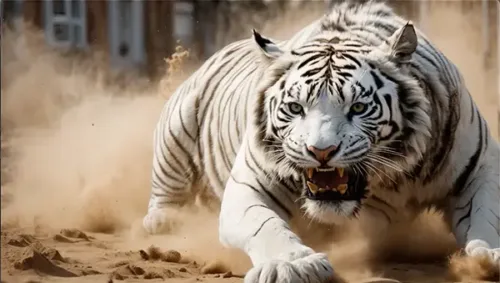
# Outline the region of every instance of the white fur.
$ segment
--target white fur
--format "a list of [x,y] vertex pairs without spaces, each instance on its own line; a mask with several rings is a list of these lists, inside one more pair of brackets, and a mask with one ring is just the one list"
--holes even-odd
[[[220,241],[225,245],[242,249],[251,259],[254,267],[246,274],[245,282],[268,282],[273,279],[277,282],[323,282],[335,274],[325,255],[307,247],[288,225],[289,216],[303,218],[304,213],[315,220],[330,224],[341,223],[356,210],[356,203],[350,201],[328,206],[311,200],[304,200],[288,191],[277,182],[288,177],[298,181],[300,176],[289,162],[276,168],[277,160],[262,154],[254,143],[257,133],[253,123],[255,101],[244,96],[248,90],[271,84],[294,59],[287,53],[274,63],[271,58],[281,53],[272,45],[268,45],[272,52],[263,57],[259,50],[242,57],[243,52],[255,50],[255,41],[247,40],[233,43],[211,58],[187,81],[179,88],[166,105],[155,132],[155,139],[153,187],[148,212],[143,221],[144,228],[150,233],[155,234],[167,230],[172,224],[173,203],[181,205],[196,194],[195,181],[206,180],[217,196],[222,199],[219,226]],[[484,149],[479,163],[462,194],[456,198],[448,197],[452,184],[476,149],[479,135],[477,123],[469,123],[472,115],[469,95],[458,72],[450,63],[446,63],[447,71],[436,68],[421,58],[415,58],[414,63],[424,70],[428,82],[433,85],[440,102],[445,106],[450,92],[459,91],[461,116],[449,162],[442,176],[438,176],[429,184],[402,182],[397,193],[383,190],[383,183],[371,188],[373,194],[386,201],[394,210],[379,204],[362,207],[361,213],[379,216],[387,214],[389,219],[407,211],[406,206],[409,201],[427,202],[447,200],[452,204],[453,234],[469,256],[486,254],[494,261],[499,261],[500,238],[498,221],[500,213],[499,164],[499,144],[490,137],[488,148]],[[321,149],[338,141],[339,135],[331,134],[339,128],[345,140],[363,137],[356,127],[346,124],[344,110],[328,99],[323,102],[310,110],[307,120],[296,119],[287,142],[291,145],[303,142]],[[419,133],[409,138],[409,143],[416,152],[398,165],[404,170],[413,166],[427,149],[432,136],[430,130],[431,121],[429,102],[424,96],[414,96],[412,101],[423,106],[414,113],[421,123],[406,125]],[[318,20],[304,29],[290,40],[278,45],[287,50],[301,46],[320,31]],[[404,72],[398,71],[391,62],[385,62],[389,50],[381,44],[380,49],[371,53],[369,59],[379,63],[391,77],[404,78]],[[375,17],[369,14],[371,8],[380,9],[382,4],[372,4],[363,8],[366,13],[354,14],[349,10],[349,20],[362,23]],[[264,187],[290,211],[290,216],[267,195],[259,189]],[[317,161],[304,155],[301,166],[318,166]],[[335,11],[326,18],[342,23],[342,14]],[[220,112],[220,105],[231,105],[231,114]],[[342,160],[333,158],[329,163],[333,166],[343,166]],[[367,38],[376,46],[381,43],[375,36]],[[214,96],[208,95],[219,82],[220,86]],[[228,93],[241,101],[237,104],[228,98]],[[401,113],[394,111],[395,120],[401,122]],[[470,217],[458,224],[470,208]],[[368,150],[373,145],[367,141],[363,146]],[[394,18],[401,26],[406,22],[402,19]],[[395,172],[382,167],[389,176]],[[240,48],[230,56],[224,53]],[[299,79],[292,76],[287,84]],[[160,179],[166,182],[166,187],[161,187]],[[394,97],[394,89],[386,89]],[[419,41],[426,38],[419,32]],[[446,80],[447,86],[441,84],[440,79]],[[364,84],[374,83],[365,78]],[[233,70],[247,66],[239,72]],[[228,69],[218,69],[226,64]],[[418,88],[414,82],[410,88]],[[184,191],[178,188],[185,184]],[[230,125],[226,129],[219,125]],[[256,156],[249,156],[249,150]],[[356,76],[363,78],[363,73]]]
[[345,201],[341,203],[336,205],[326,204],[322,204],[312,200],[306,199],[302,206],[305,211],[310,218],[322,223],[339,225],[344,223],[347,221],[347,217],[352,216],[358,206],[358,204],[354,201]]
[[465,251],[467,255],[472,256],[484,256],[489,257],[495,262],[499,264],[500,264],[500,248],[491,248],[491,247],[486,241],[476,239],[469,241],[465,247]]
[[143,226],[149,234],[160,234],[170,232],[174,225],[174,221],[175,221],[173,216],[176,210],[166,207],[157,209],[157,208],[150,209],[147,214],[143,219]]
[[[487,255],[500,266],[500,192],[499,187],[500,175],[499,171],[500,153],[499,144],[491,137],[482,164],[471,179],[476,181],[471,181],[464,193],[458,198],[452,219],[453,223],[453,230],[458,242],[461,246],[465,246],[466,253],[471,256],[482,255]],[[455,224],[464,216],[465,211],[470,209],[470,218],[459,225]]]
[[[272,278],[277,280],[272,282],[296,282],[300,278],[310,278],[311,281],[301,281],[305,282],[324,282],[333,275],[333,270],[325,255],[314,251],[302,243],[298,236],[291,231],[287,223],[288,218],[275,208],[274,204],[251,189],[247,186],[236,183],[233,178],[229,178],[225,189],[220,213],[219,232],[221,243],[227,246],[240,248],[248,254],[254,266],[246,275],[245,282],[268,282]],[[249,143],[245,140],[236,158],[234,167],[231,173],[240,183],[255,184],[257,176],[250,173],[245,161],[245,150]],[[272,185],[267,182],[263,185]]]
[[333,277],[333,270],[325,254],[320,253],[316,253],[293,260],[272,260],[269,262],[257,265],[246,274],[244,281],[246,283],[274,282],[307,282],[316,283],[329,282]]

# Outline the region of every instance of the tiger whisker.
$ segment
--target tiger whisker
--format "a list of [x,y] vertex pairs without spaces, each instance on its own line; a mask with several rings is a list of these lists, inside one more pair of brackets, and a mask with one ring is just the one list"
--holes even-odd
[[387,174],[387,173],[368,162],[364,164],[369,168],[373,170],[372,171],[378,175],[381,181],[383,181],[383,180],[379,174],[377,174],[375,170],[376,170],[384,175],[391,181],[395,184],[396,184],[396,181]]
[[399,172],[404,172],[403,170],[397,167],[392,165],[393,164],[389,164],[381,160],[374,158],[369,158],[369,160],[375,162],[379,164],[387,167]]
[[393,169],[399,172],[403,172],[405,171],[404,168],[400,167],[397,163],[390,159],[386,158],[382,156],[370,154],[367,154],[367,158],[372,159],[370,160],[376,161],[382,165],[384,165]]
[[372,165],[368,163],[363,164],[376,175],[377,175],[380,180],[382,181],[384,179],[377,173],[378,172],[374,169],[377,168]]
[[373,151],[377,151],[379,152],[386,153],[397,156],[402,157],[406,157],[405,155],[399,152],[392,150],[394,149],[386,148],[381,148],[377,147],[373,149]]

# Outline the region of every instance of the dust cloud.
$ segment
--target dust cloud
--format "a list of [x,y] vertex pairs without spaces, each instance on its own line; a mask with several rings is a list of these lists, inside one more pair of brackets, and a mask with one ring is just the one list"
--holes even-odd
[[11,56],[2,68],[8,77],[3,79],[2,90],[2,131],[7,137],[8,156],[2,161],[7,162],[11,181],[2,188],[2,194],[12,194],[12,201],[2,214],[2,222],[16,221],[21,226],[39,225],[57,228],[75,225],[91,231],[109,232],[128,226],[131,220],[140,216],[148,197],[147,188],[151,155],[151,134],[163,101],[153,90],[133,90],[108,86],[89,70],[79,65],[77,60],[65,59],[40,47],[23,45],[23,38],[13,38],[15,44],[3,44],[4,51]]
[[[63,56],[45,48],[38,32],[27,30],[22,37],[7,33],[2,40],[2,148],[7,148],[2,155],[2,163],[6,163],[7,181],[2,187],[2,228],[29,229],[37,233],[68,228],[76,228],[91,232],[115,235],[120,239],[115,247],[125,249],[143,249],[149,245],[174,247],[192,259],[217,262],[229,270],[243,274],[251,265],[247,257],[240,252],[223,248],[218,242],[216,214],[200,208],[179,212],[176,218],[181,225],[172,235],[146,236],[139,223],[146,212],[149,197],[152,153],[152,133],[164,103],[181,78],[165,84],[132,77],[114,83],[103,68],[102,58],[97,55],[85,59]],[[373,271],[377,261],[401,258],[412,259],[447,258],[455,248],[453,239],[438,213],[426,212],[410,224],[406,223],[394,228],[393,232],[373,247],[356,227],[350,227],[350,233],[344,233],[335,244],[324,246],[332,262],[343,277],[355,280],[383,275],[384,271]],[[492,132],[497,130],[497,100],[496,93],[486,81],[480,54],[479,36],[473,23],[464,20],[463,12],[446,5],[441,10],[433,9],[429,19],[429,36],[461,69],[479,106],[488,120]],[[313,10],[309,13],[295,11],[266,23],[261,33],[274,38],[284,39],[320,15],[322,11]]]
[[[10,33],[4,34],[3,51],[7,59],[2,61],[2,140],[4,151],[2,159],[7,171],[5,184],[2,188],[2,200],[7,200],[2,210],[2,228],[26,229],[35,233],[48,233],[69,227],[97,233],[113,234],[119,236],[116,246],[126,249],[142,249],[150,245],[174,247],[188,257],[196,260],[217,262],[225,268],[243,274],[250,265],[249,260],[241,252],[223,248],[218,242],[217,217],[213,212],[189,209],[175,216],[180,225],[173,235],[163,236],[146,236],[141,226],[141,221],[147,210],[150,190],[153,132],[163,105],[177,85],[189,74],[178,72],[182,62],[173,63],[168,71],[173,76],[158,82],[148,82],[143,79],[127,78],[119,80],[119,85],[114,83],[101,64],[102,58],[97,56],[85,59],[63,56],[44,48],[37,32],[27,30],[21,37]],[[184,51],[172,57],[181,58]]]

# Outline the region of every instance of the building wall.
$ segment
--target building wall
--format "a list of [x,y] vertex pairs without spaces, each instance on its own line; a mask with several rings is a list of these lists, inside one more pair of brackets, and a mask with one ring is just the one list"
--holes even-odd
[[172,35],[173,31],[172,19],[173,9],[172,1],[145,1],[146,6],[144,10],[147,16],[145,18],[145,36],[146,42],[147,66],[147,71],[150,76],[156,76],[161,70],[165,63],[163,59],[167,57],[173,53],[174,49],[173,39]]
[[43,16],[42,18],[43,5],[42,1],[23,1],[22,4],[23,17],[26,22],[33,25],[34,27],[41,28],[43,27]]
[[87,39],[89,44],[94,48],[105,51],[109,50],[108,33],[108,5],[107,1],[86,1],[87,17]]

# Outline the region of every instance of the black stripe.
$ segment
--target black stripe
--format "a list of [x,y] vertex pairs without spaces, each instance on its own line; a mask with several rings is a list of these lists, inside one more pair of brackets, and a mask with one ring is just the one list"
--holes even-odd
[[391,206],[389,203],[384,200],[380,198],[375,195],[372,195],[371,198],[375,201],[380,203],[386,206],[391,209],[391,210],[395,212],[397,211],[395,207]]
[[296,195],[301,193],[301,190],[302,186],[294,185],[295,184],[290,185],[285,181],[287,180],[281,180],[279,183],[289,191],[293,194],[295,194]]
[[219,78],[219,79],[215,84],[212,91],[211,91],[208,96],[206,91],[203,97],[203,99],[207,102],[201,114],[202,120],[202,124],[201,127],[203,127],[204,121],[205,123],[207,119],[203,119],[204,118],[212,100],[221,81],[218,75],[220,75],[222,71],[225,67],[231,67],[241,59],[249,55],[253,51],[249,51],[245,52],[239,56],[238,55],[238,60],[226,54],[225,57],[226,60],[218,66],[217,71],[216,69],[213,73],[216,75],[213,75],[206,81],[205,86],[206,86],[210,87],[212,84],[212,80],[216,78]]
[[292,216],[292,212],[276,197],[274,196],[270,190],[268,190],[265,185],[261,183],[259,179],[256,179],[256,180],[260,187],[262,191],[264,191],[268,197],[272,199],[273,202],[277,205],[286,213],[287,217],[291,217]]
[[[168,166],[170,170],[179,175],[183,178],[186,176],[180,172],[178,167],[181,167],[179,166],[173,166],[170,162],[169,158],[167,157],[171,156],[173,157],[175,156],[171,155],[171,152],[162,134],[161,143],[158,149],[154,149],[157,151],[156,154],[158,161],[160,157],[165,161],[165,162]],[[163,173],[167,175],[165,169],[161,164],[162,163],[158,162],[159,166]],[[169,177],[177,181],[181,182],[180,179],[172,178],[174,176],[170,175],[169,176]],[[175,157],[174,159],[176,162]],[[159,154],[158,152],[159,149]]]
[[377,74],[372,70],[371,69],[370,73],[372,76],[376,85],[376,88],[379,89],[383,88],[384,87],[384,83],[383,82]]
[[494,228],[498,235],[500,235],[500,232],[499,223],[494,224],[492,223],[487,219],[486,220],[488,224],[489,224]]
[[177,199],[174,199],[173,196],[169,195],[168,198],[170,198],[162,201],[156,201],[156,205],[161,207],[166,206],[177,206],[182,205],[185,201]]
[[[173,180],[181,184],[183,184],[183,187],[180,187],[174,186],[168,183],[167,180],[164,179],[159,176],[157,171],[155,170],[153,170],[153,176],[151,181],[153,185],[159,188],[169,188],[175,190],[179,189],[183,189],[185,186],[185,182],[179,181],[167,174],[168,175],[164,175],[171,180]],[[159,182],[160,184],[157,183]]]
[[[432,172],[428,172],[423,181],[424,185],[427,184],[433,180],[434,176],[439,175],[444,168],[449,157],[449,155],[454,145],[456,129],[457,129],[460,118],[460,113],[459,96],[457,92],[452,92],[449,96],[448,110],[449,112],[447,120],[444,128],[439,132],[440,138],[440,145],[436,149],[433,156],[430,161],[433,167]],[[482,134],[480,132],[480,137]]]
[[[198,157],[200,169],[199,171],[201,172],[205,172],[205,169],[203,159],[204,154],[203,145],[199,138],[198,137],[196,146],[198,150]],[[194,117],[196,125],[198,125],[198,132],[201,137],[201,129],[199,120],[200,100],[198,97],[195,99],[194,110]],[[197,176],[201,178],[203,176]]]
[[244,216],[250,209],[259,207],[262,208],[268,209],[270,208],[263,204],[253,204],[255,205],[251,205],[247,207],[244,211]]
[[[270,217],[268,218],[262,222],[260,227],[257,230],[252,236],[253,237],[257,236],[258,234],[266,223],[271,220],[274,219],[278,219],[275,217]],[[269,281],[272,282],[276,282],[276,280],[271,280],[273,281]],[[274,275],[276,277],[277,275],[275,272]],[[273,278],[275,279],[277,278],[275,278]]]
[[[292,215],[291,211],[277,198],[272,194],[270,190],[266,189],[266,187],[262,184],[258,178],[258,176],[265,176],[265,172],[263,172],[250,149],[247,147],[246,151],[246,155],[245,162],[247,166],[253,173],[256,178],[257,183],[258,183],[261,188],[261,190],[265,192],[267,196],[281,208],[288,216]],[[256,166],[256,167],[252,166],[249,162],[249,157],[252,161]],[[256,171],[259,170],[260,174]]]
[[[182,151],[183,155],[181,158],[183,158],[187,159],[188,167],[189,168],[184,167],[181,161],[175,156],[171,150],[169,150],[170,154],[178,164],[184,168],[185,172],[188,173],[188,168],[190,169],[192,170],[192,174],[187,175],[187,174],[182,175],[188,177],[192,177],[197,178],[195,177],[199,175],[198,174],[197,168],[195,163],[193,160],[192,155],[182,144],[176,137],[172,130],[170,123],[169,122],[169,126],[167,127],[169,135],[180,150]],[[170,122],[170,118],[169,121]]]
[[264,197],[268,197],[275,204],[289,217],[292,215],[290,211],[269,192],[263,188],[262,184],[257,180],[261,190],[247,183],[238,181],[232,174],[231,177],[234,181],[237,184],[246,186],[254,191],[260,195]]
[[480,157],[483,149],[483,127],[482,120],[479,113],[476,108],[476,113],[478,118],[479,126],[478,142],[476,151],[469,159],[468,163],[462,170],[459,176],[455,181],[453,185],[453,190],[452,195],[456,196],[460,195],[465,188],[466,183],[474,170],[477,166]]
[[[243,126],[241,130],[240,131],[239,121],[240,123],[239,118],[238,111],[239,107],[234,106],[233,111],[233,118],[234,116],[236,120],[235,123],[235,130],[239,141],[241,141],[242,135],[241,136],[241,131],[245,131],[244,130]],[[236,100],[235,105],[241,105],[241,101],[242,97],[243,96],[239,95]],[[247,95],[245,99],[249,99]],[[243,124],[245,128],[246,125],[247,124]],[[248,107],[244,107],[245,110]],[[243,104],[246,105],[248,104]],[[245,114],[246,116],[246,113]]]
[[353,62],[359,67],[362,67],[362,65],[360,61],[353,56],[346,52],[347,53],[343,53],[343,56],[347,58]]
[[[374,114],[377,110],[377,108],[376,107],[372,107],[368,112],[366,112],[362,115],[360,115],[360,118],[363,119],[369,117]],[[373,118],[369,118],[375,120],[375,117],[371,117]]]
[[[209,93],[208,97],[210,97],[207,101],[207,106],[204,108],[202,116],[202,126],[205,122],[213,120],[214,115],[214,109],[208,105],[216,103],[212,101],[214,97],[218,92],[219,88],[223,86],[223,80],[219,77],[212,88],[210,90],[206,90],[205,93]],[[220,134],[215,134],[218,132],[220,133],[220,124],[218,129],[212,129],[212,125],[210,122],[208,125],[209,129],[209,133],[207,136],[210,147],[208,148],[212,148],[214,141],[212,136],[215,135],[218,141],[217,146],[227,170],[230,171],[232,166],[226,153],[222,147],[222,143],[220,138]],[[215,175],[217,176],[220,186],[222,187],[225,180],[222,180],[221,176],[216,168],[217,164],[215,159],[215,155],[211,154],[209,157],[212,161],[214,168]],[[227,66],[233,68],[241,61],[235,61],[233,57],[225,57],[230,59],[224,62],[223,66]],[[222,105],[221,100],[226,96],[225,89],[222,94],[223,95],[218,95],[218,102],[219,106]],[[204,84],[209,87],[211,86],[211,80],[218,75],[214,75]],[[242,54],[241,53],[241,58],[244,58],[252,52],[248,51]],[[211,108],[208,119],[206,119],[205,115],[209,108]],[[220,110],[217,114],[218,122],[221,118]],[[218,68],[218,72],[222,72],[222,67]],[[239,73],[235,71],[233,75],[237,75]],[[206,94],[204,98],[207,96]]]
[[[474,198],[475,197],[471,197],[468,201],[467,203],[462,206],[458,207],[457,205],[454,210],[456,211],[457,210],[461,210],[467,207],[471,206],[472,202]],[[475,196],[475,195],[476,194],[472,195]]]
[[471,113],[469,113],[471,117],[470,120],[471,125],[474,121],[475,115],[475,110],[474,112],[475,106],[475,105],[472,98],[470,94],[468,93],[469,98],[470,102],[470,108],[471,106],[470,112]]
[[[220,94],[220,100],[218,104],[218,113],[217,117],[218,127],[217,131],[219,134],[217,135],[219,143],[218,144],[219,150],[227,170],[231,172],[232,165],[232,161],[227,152],[226,147],[227,143],[224,137],[224,132],[227,132],[228,136],[228,140],[231,141],[231,132],[229,128],[231,124],[228,124],[228,128],[224,131],[222,125],[224,121],[224,117],[226,112],[229,114],[229,111],[226,111],[226,108],[229,105],[228,100],[235,96],[235,92],[238,92],[238,88],[234,88],[234,92],[229,92],[230,87],[226,85],[222,91],[222,94]],[[252,60],[248,60],[240,65],[238,69],[233,68],[232,70],[233,74],[228,78],[224,78],[227,83],[231,84],[238,75],[252,62]],[[232,143],[230,143],[229,146],[232,151],[235,156],[236,154],[236,149],[234,148]],[[237,87],[241,85],[245,80],[240,80],[240,81]],[[232,120],[230,116],[228,116],[228,121]],[[227,98],[224,102],[224,100],[227,96]],[[218,90],[214,90],[214,92]]]
[[499,212],[498,211],[496,212],[494,211],[490,208],[487,209],[491,211],[490,212],[497,218],[497,222],[499,223],[500,226],[500,216],[498,214]]
[[[466,214],[459,219],[455,225],[455,227],[458,227],[461,223],[462,222],[467,219],[470,218],[472,209],[472,205],[470,205],[468,210]],[[471,198],[472,199],[475,195]]]
[[384,211],[383,210],[376,207],[368,203],[364,203],[363,205],[374,210],[379,212],[387,219],[388,223],[392,223],[390,216]]
[[[213,137],[212,133],[208,127],[207,131],[207,135],[206,133],[205,138],[207,140],[209,153],[208,155],[208,159],[210,160],[215,177],[217,184],[218,187],[223,188],[225,183],[221,176],[220,175],[219,170],[217,170],[216,159],[215,161],[216,155],[211,152],[214,148],[213,142]],[[205,119],[209,120],[213,120],[213,110],[209,112],[209,116]],[[207,165],[209,164],[204,163]]]
[[324,57],[323,54],[318,54],[311,56],[303,61],[298,65],[297,69],[301,69],[302,68],[309,63],[314,60],[317,59]]
[[[193,143],[196,143],[196,137],[200,135],[198,133],[199,129],[196,130],[198,130],[193,137],[186,127],[184,120],[182,116],[182,104],[184,103],[185,99],[182,99],[180,102],[178,114],[179,118],[183,131],[189,138]],[[187,95],[192,95],[192,94],[188,92],[184,94]]]
[[[183,177],[182,174],[179,173],[175,170],[174,169],[168,160],[167,156],[166,155],[163,151],[163,149],[164,148],[160,147],[160,152],[157,151],[155,155],[156,155],[156,157],[159,169],[161,170],[162,174],[171,179],[180,183],[183,183],[182,179],[178,179],[177,177],[172,175],[168,173],[162,165],[159,160],[160,157],[163,158],[163,159],[171,170],[175,172],[173,173],[177,173]],[[157,169],[153,169],[154,172]]]
[[[165,162],[168,166],[170,170],[184,178],[186,176],[182,173],[183,169],[184,168],[178,168],[182,166],[178,164],[178,160],[173,154],[172,154],[170,149],[166,140],[166,138],[163,132],[164,128],[168,128],[168,126],[161,129],[158,139],[159,139],[159,149],[155,148],[155,155],[156,153],[158,160],[161,156]],[[176,166],[173,166],[170,162],[169,157],[171,156],[174,160],[176,162],[177,162]],[[168,117],[164,124],[168,124],[169,119]],[[159,167],[163,170],[165,169],[161,166]]]

